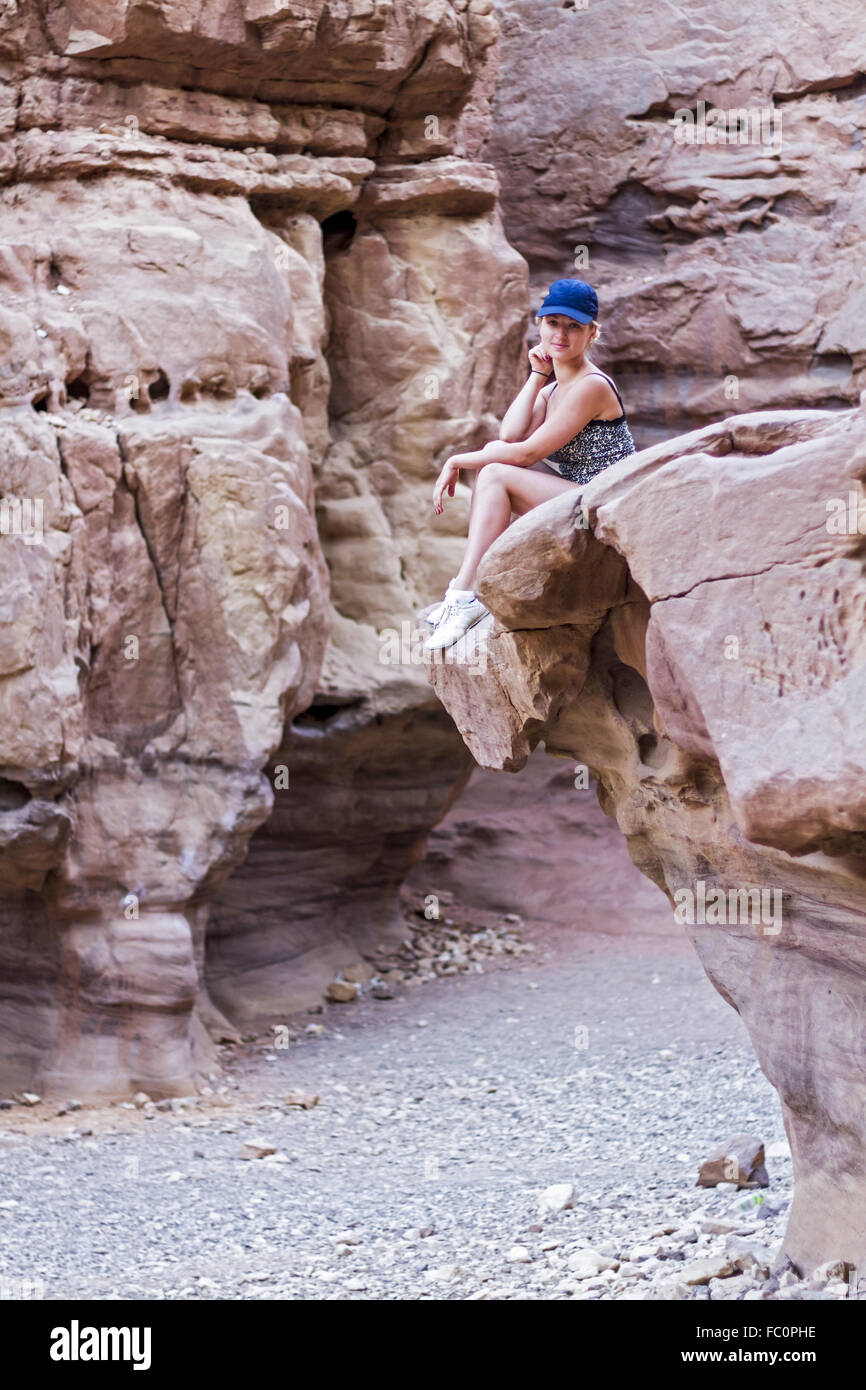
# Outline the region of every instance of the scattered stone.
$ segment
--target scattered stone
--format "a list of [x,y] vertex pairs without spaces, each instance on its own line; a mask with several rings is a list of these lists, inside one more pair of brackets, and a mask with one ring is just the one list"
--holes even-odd
[[424,1273],[426,1279],[432,1282],[447,1282],[454,1278],[458,1272],[459,1266],[451,1264],[427,1269]]
[[779,1140],[766,1147],[766,1157],[769,1159],[791,1159],[791,1151],[790,1146],[787,1140]]
[[347,1290],[360,1292],[366,1290],[367,1286],[366,1282],[361,1277],[353,1277],[345,1282],[344,1286]]
[[678,1274],[683,1283],[691,1286],[708,1284],[711,1279],[722,1279],[726,1278],[734,1273],[734,1266],[727,1256],[715,1256],[688,1262]]
[[343,980],[359,984],[365,984],[369,982],[374,974],[373,969],[362,961],[343,968],[341,975]]
[[832,1296],[836,1298],[843,1298],[847,1297],[849,1290],[849,1285],[847,1281],[838,1280],[832,1280],[827,1282],[824,1293]]
[[840,1259],[826,1262],[813,1270],[809,1281],[818,1284],[825,1284],[835,1281],[843,1283],[847,1286],[850,1272],[854,1268],[853,1264]]
[[326,1032],[325,1026],[320,1024],[310,1024],[305,1027],[305,1034],[313,1036],[320,1036]]
[[730,1277],[711,1279],[708,1286],[712,1298],[736,1299],[744,1295],[746,1291],[755,1288],[755,1279],[748,1274],[740,1273]]
[[378,991],[380,982],[388,986],[398,983],[414,986],[437,977],[469,973],[484,973],[484,963],[492,957],[517,956],[531,952],[535,946],[522,940],[516,931],[525,925],[516,914],[508,914],[499,925],[480,928],[474,923],[458,923],[449,918],[428,920],[423,906],[412,910],[406,920],[407,935],[396,952],[382,946],[375,951],[378,970],[370,992],[375,998],[391,997]]
[[740,1236],[733,1235],[728,1237],[725,1243],[725,1253],[738,1270],[765,1278],[769,1277],[774,1257],[765,1247],[751,1243]]
[[260,1159],[277,1152],[276,1147],[265,1142],[254,1140],[247,1140],[242,1145],[238,1155],[240,1159],[247,1160]]
[[325,991],[326,997],[330,1002],[352,1002],[359,997],[360,989],[357,983],[338,978],[329,983]]
[[754,1223],[735,1219],[728,1220],[718,1219],[709,1219],[702,1222],[700,1228],[702,1233],[717,1235],[742,1234],[754,1230]]
[[554,1214],[563,1210],[573,1207],[574,1187],[572,1183],[552,1184],[540,1194],[538,1201],[538,1209],[543,1214]]
[[294,1091],[286,1094],[284,1098],[284,1103],[291,1107],[306,1109],[312,1109],[318,1104],[319,1100],[318,1094],[307,1093],[298,1091]]
[[83,1108],[83,1104],[80,1100],[70,1099],[61,1104],[56,1111],[57,1116],[62,1116],[68,1113],[77,1111]]
[[655,1243],[645,1243],[632,1248],[628,1257],[631,1261],[636,1262],[658,1258],[664,1254],[664,1247]]
[[731,1181],[739,1188],[768,1187],[769,1179],[765,1166],[764,1146],[761,1140],[747,1134],[738,1134],[729,1139],[725,1145],[713,1151],[701,1165],[696,1186],[712,1187]]
[[568,1257],[567,1266],[573,1278],[580,1280],[591,1278],[605,1270],[617,1268],[617,1262],[602,1255],[594,1249],[586,1248],[575,1252]]
[[644,1301],[680,1301],[687,1300],[692,1292],[689,1286],[684,1283],[681,1278],[661,1279],[646,1287],[635,1290],[633,1298]]
[[696,1242],[698,1238],[698,1232],[693,1226],[686,1226],[684,1227],[675,1229],[671,1232],[672,1240],[677,1242],[680,1246]]
[[38,1094],[29,1092],[22,1092],[18,1097],[21,1104],[32,1107],[37,1105],[41,1102],[41,1098]]
[[141,1108],[151,1102],[151,1098],[147,1093],[140,1091],[133,1096],[133,1103],[137,1108]]

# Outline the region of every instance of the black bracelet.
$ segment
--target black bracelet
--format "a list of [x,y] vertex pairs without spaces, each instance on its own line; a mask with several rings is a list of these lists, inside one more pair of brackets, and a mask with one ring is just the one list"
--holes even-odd
[[546,373],[548,374],[542,372],[538,369],[531,369],[530,375],[531,374],[535,373],[543,375],[545,379],[549,379],[549,377],[554,373]]

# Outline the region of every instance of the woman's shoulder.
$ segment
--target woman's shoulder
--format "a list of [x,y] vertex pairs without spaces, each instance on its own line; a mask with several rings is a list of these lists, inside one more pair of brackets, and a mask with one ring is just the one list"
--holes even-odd
[[540,393],[548,402],[558,386],[564,399],[590,399],[594,396],[601,400],[606,397],[605,387],[611,388],[616,394],[616,388],[612,379],[594,367],[591,371],[562,384],[555,382],[543,388]]
[[614,387],[613,379],[609,375],[593,364],[589,370],[576,379],[576,384],[587,386],[594,386],[600,390],[605,384],[610,387]]

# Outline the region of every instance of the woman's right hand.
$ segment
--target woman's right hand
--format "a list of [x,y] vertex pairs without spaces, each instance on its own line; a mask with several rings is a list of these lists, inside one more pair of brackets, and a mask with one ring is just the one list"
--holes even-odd
[[451,464],[450,459],[448,459],[440,472],[434,489],[433,500],[434,512],[438,515],[442,513],[444,505],[444,494],[454,498],[456,484],[459,480],[459,468]]
[[545,351],[540,342],[529,350],[530,368],[533,370],[542,372],[546,375],[551,375],[553,370],[553,362],[550,354]]

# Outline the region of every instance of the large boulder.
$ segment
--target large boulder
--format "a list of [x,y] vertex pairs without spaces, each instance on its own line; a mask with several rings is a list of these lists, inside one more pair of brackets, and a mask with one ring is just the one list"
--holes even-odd
[[[472,761],[426,684],[417,652],[391,642],[452,574],[469,491],[448,520],[431,527],[430,495],[438,458],[496,432],[496,414],[512,393],[527,303],[526,267],[500,229],[496,172],[478,158],[489,120],[498,31],[490,0],[275,5],[235,0],[216,6],[64,2],[7,7],[0,18],[3,65],[0,240],[0,522],[0,719],[4,736],[0,780],[0,956],[8,984],[0,1004],[2,1086],[97,1094],[187,1092],[217,1061],[212,1038],[277,1017],[321,990],[349,929],[365,940],[392,920],[391,898],[422,840],[467,777]],[[207,931],[213,902],[273,809],[270,827]],[[314,935],[321,954],[301,988],[290,969]],[[281,887],[266,887],[258,856],[276,844]],[[344,891],[356,893],[357,912],[338,920],[333,907]]]
[[619,825],[634,863],[664,891],[718,991],[743,1016],[763,1069],[780,1096],[794,1160],[796,1191],[784,1248],[801,1268],[840,1258],[866,1269],[866,1100],[858,1041],[866,1027],[866,893],[862,882],[866,840],[866,751],[861,714],[866,694],[866,664],[862,636],[866,591],[862,561],[866,525],[866,399],[855,411],[780,411],[740,415],[643,451],[521,518],[490,548],[479,569],[479,589],[493,616],[455,647],[450,663],[430,663],[429,677],[481,765],[518,771],[536,745],[584,766],[597,779],[600,803]]

